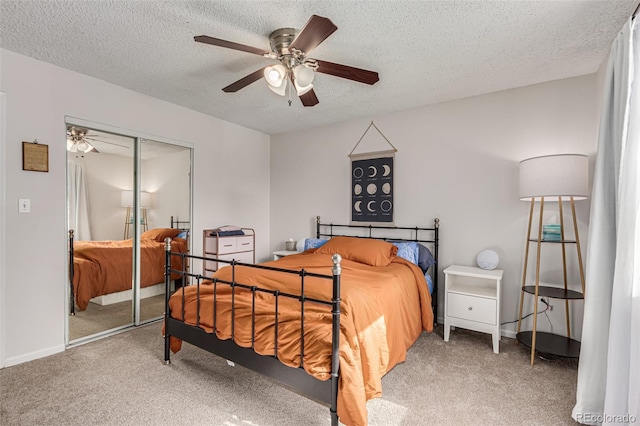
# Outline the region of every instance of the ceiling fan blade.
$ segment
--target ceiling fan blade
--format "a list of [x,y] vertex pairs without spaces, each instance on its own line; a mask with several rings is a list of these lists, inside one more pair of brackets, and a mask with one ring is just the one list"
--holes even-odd
[[307,54],[321,43],[334,32],[338,29],[337,28],[330,19],[316,15],[312,15],[311,17],[289,46],[289,51],[298,50],[302,52],[306,55]]
[[318,72],[335,76],[367,84],[372,85],[379,81],[378,73],[371,71],[334,63],[325,61],[317,60],[318,67],[316,71]]
[[319,101],[313,89],[311,89],[311,90],[304,94],[299,96],[300,99],[302,103],[305,107],[312,107],[319,103]]
[[248,75],[237,81],[222,89],[225,93],[235,92],[251,84],[260,79],[264,76],[264,69],[267,67],[264,67]]
[[242,51],[259,55],[269,54],[271,52],[265,50],[246,45],[233,42],[212,37],[204,35],[196,36],[194,38],[195,42],[203,43],[226,48]]
[[117,143],[98,139],[88,136],[84,136],[85,141],[94,141],[99,143],[112,145],[128,149],[129,149],[133,148],[130,146]]

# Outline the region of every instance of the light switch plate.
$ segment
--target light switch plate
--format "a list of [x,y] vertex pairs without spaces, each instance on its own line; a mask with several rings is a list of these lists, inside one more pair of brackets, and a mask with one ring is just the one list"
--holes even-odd
[[30,204],[31,200],[29,199],[19,199],[19,213],[30,213],[31,211]]

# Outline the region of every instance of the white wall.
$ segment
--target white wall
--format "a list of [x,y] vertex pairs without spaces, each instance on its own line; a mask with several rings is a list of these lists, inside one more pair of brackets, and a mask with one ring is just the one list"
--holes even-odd
[[[190,165],[191,160],[189,150],[176,152],[145,160],[142,165],[142,189],[153,193],[153,205],[148,211],[148,225],[149,229],[160,227],[170,227],[171,215],[176,220],[189,220],[189,209]],[[201,236],[196,234],[195,240],[199,245]]]
[[5,317],[3,308],[5,297],[4,295],[5,291],[5,249],[6,251],[5,238],[6,217],[5,210],[5,186],[6,156],[5,152],[6,142],[6,112],[5,93],[0,91],[0,212],[3,212],[0,216],[0,368],[5,367],[5,343],[4,339]]
[[[65,295],[67,285],[65,203],[66,138],[65,115],[78,118],[173,140],[192,143],[195,151],[193,217],[194,253],[201,253],[200,237],[202,229],[231,223],[256,228],[257,259],[269,258],[269,136],[217,119],[2,49],[0,76],[0,91],[6,93],[6,193],[6,205],[2,212],[7,224],[4,240],[6,244],[4,280],[1,285],[4,340],[0,345],[4,352],[6,365],[12,365],[64,350]],[[21,141],[34,141],[49,145],[49,173],[21,171]],[[31,214],[18,214],[18,198],[30,198],[32,210]]]
[[95,153],[89,152],[74,161],[84,161],[85,178],[87,189],[90,228],[92,240],[118,240],[123,238],[126,209],[121,206],[121,191],[125,189],[131,189],[133,185],[133,158],[103,153]]
[[[314,218],[319,214],[325,222],[348,223],[350,219],[350,164],[348,155],[372,120],[380,130],[398,150],[395,161],[394,203],[395,224],[399,226],[431,226],[434,217],[440,218],[441,228],[440,257],[440,289],[444,288],[442,270],[451,264],[475,265],[475,256],[486,247],[496,250],[500,256],[500,268],[504,270],[502,309],[502,322],[517,319],[529,205],[518,200],[518,162],[529,157],[560,153],[595,154],[597,123],[595,119],[597,108],[596,75],[590,75],[510,90],[356,121],[271,137],[271,249],[282,249],[283,241],[311,236],[315,233]],[[584,255],[586,251],[589,202],[577,202],[578,216]],[[556,332],[564,333],[564,313],[562,301],[554,301],[554,311],[549,313]],[[573,314],[573,335],[579,337],[581,332],[582,302],[577,302]],[[549,273],[557,279],[559,263],[548,266]],[[514,337],[515,324],[503,326],[507,335]],[[541,330],[550,329],[544,316],[538,323]],[[444,315],[441,290],[439,316]]]
[[[117,240],[123,238],[126,218],[126,208],[121,207],[121,192],[133,188],[133,158],[119,155],[89,152],[84,154],[70,154],[69,157],[74,161],[84,162],[88,197],[91,234],[92,240]],[[187,147],[183,151],[169,152],[159,156],[141,161],[141,189],[152,194],[152,205],[148,210],[148,229],[171,226],[170,219],[172,215],[177,219],[188,220],[190,201],[188,190],[190,186],[190,151]],[[130,236],[133,232],[133,227],[129,226]]]

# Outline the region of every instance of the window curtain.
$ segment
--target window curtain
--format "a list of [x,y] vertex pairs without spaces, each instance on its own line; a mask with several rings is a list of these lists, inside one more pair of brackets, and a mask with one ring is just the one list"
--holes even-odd
[[70,230],[74,230],[74,240],[91,240],[91,234],[89,222],[88,199],[87,188],[84,170],[84,164],[80,161],[76,160],[68,162],[68,186],[67,190],[68,198],[68,225]]
[[640,82],[640,50],[636,19],[632,18],[626,24],[612,45],[605,81],[604,103],[601,118],[592,194],[587,261],[584,318],[575,407],[572,414],[575,420],[584,424],[632,424],[640,421],[640,169],[640,94],[637,86]]

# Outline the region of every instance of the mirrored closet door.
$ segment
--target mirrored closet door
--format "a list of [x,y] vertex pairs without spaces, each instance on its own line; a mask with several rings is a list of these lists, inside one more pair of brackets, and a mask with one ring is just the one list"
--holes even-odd
[[[140,186],[141,190],[140,205],[140,216],[141,236],[150,238],[140,238],[140,275],[139,322],[143,323],[160,317],[164,314],[165,286],[164,281],[157,285],[158,261],[153,252],[156,244],[168,236],[173,238],[172,251],[187,252],[189,243],[190,215],[191,149],[176,145],[146,139],[142,139],[140,145]],[[176,284],[172,279],[171,290],[175,289]],[[174,258],[172,262],[180,262],[179,258]]]
[[69,314],[67,340],[69,344],[78,343],[161,318],[164,311],[164,236],[185,237],[177,249],[187,251],[189,246],[187,237],[191,213],[191,147],[147,139],[131,134],[121,134],[116,130],[67,123],[67,203],[70,237],[68,248],[69,271],[68,300]]

